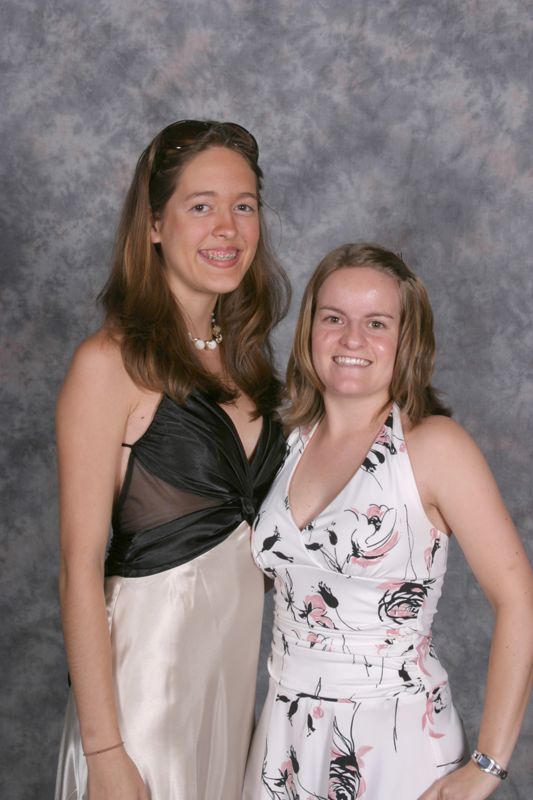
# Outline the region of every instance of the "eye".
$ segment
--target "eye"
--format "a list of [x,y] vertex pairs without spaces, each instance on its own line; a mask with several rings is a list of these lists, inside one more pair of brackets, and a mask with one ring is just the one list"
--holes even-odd
[[242,213],[250,214],[255,212],[256,208],[250,204],[246,203],[242,202],[244,203],[240,203],[236,206],[236,210]]
[[190,210],[193,212],[200,213],[204,213],[209,210],[209,208],[208,204],[204,203],[196,203]]
[[382,321],[378,320],[371,320],[369,324],[369,327],[375,330],[378,330],[383,329],[386,327],[384,323]]
[[333,325],[341,324],[342,321],[340,317],[336,315],[331,314],[326,316],[325,316],[323,321],[327,323],[329,323]]

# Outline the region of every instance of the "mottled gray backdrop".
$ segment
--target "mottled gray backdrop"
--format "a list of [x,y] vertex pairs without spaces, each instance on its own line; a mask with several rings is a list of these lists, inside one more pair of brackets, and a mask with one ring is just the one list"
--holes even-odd
[[[427,281],[438,320],[439,356],[437,382],[486,453],[531,554],[533,547],[530,456],[533,443],[532,303],[533,199],[532,4],[526,0],[213,0],[2,0],[0,7],[2,112],[1,128],[2,368],[2,592],[2,742],[0,748],[1,797],[16,800],[51,797],[66,687],[57,598],[57,511],[53,421],[55,395],[75,344],[99,324],[94,299],[106,276],[118,210],[137,155],[158,129],[180,117],[213,117],[239,121],[256,133],[261,149],[272,238],[291,276],[297,302],[310,269],[327,250],[347,240],[372,239],[399,250]],[[491,619],[488,606],[455,547],[436,631],[440,654],[450,671],[455,698],[473,742],[480,714]],[[533,795],[533,712],[530,708],[508,781],[496,796],[529,800]],[[279,364],[284,367],[296,309],[277,336]]]

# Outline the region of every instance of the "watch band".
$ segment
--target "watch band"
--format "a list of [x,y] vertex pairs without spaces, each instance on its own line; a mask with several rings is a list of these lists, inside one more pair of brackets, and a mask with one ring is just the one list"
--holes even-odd
[[480,769],[488,774],[490,774],[502,780],[506,779],[508,775],[508,771],[503,768],[497,761],[490,756],[475,749],[470,757],[478,767]]

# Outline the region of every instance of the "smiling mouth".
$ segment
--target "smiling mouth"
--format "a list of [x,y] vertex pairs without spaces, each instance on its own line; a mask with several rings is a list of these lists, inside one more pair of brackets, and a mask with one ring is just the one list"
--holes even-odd
[[237,259],[239,252],[236,248],[231,250],[200,250],[200,255],[210,261],[215,262],[227,263],[235,261]]
[[363,358],[344,356],[334,356],[333,361],[337,364],[341,366],[352,366],[365,367],[369,366],[372,362],[368,360]]

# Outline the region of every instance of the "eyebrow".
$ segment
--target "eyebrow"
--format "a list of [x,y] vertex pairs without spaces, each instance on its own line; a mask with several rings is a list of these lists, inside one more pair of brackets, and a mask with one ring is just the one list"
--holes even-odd
[[[209,189],[204,191],[200,191],[194,192],[186,196],[185,199],[186,202],[199,197],[214,197],[218,195],[218,193]],[[247,192],[242,192],[237,195],[237,199],[249,198],[257,201],[257,196],[255,193]]]
[[[395,319],[394,315],[379,311],[377,311],[364,314],[365,318],[378,317],[385,317],[391,319]],[[338,314],[342,315],[346,315],[346,312],[342,310],[332,306],[325,305],[318,308],[319,311],[332,311]]]

